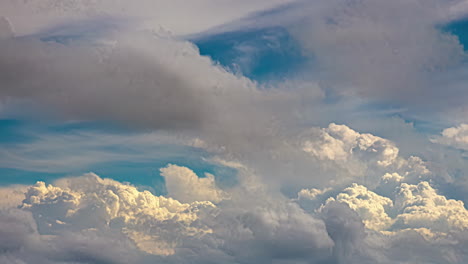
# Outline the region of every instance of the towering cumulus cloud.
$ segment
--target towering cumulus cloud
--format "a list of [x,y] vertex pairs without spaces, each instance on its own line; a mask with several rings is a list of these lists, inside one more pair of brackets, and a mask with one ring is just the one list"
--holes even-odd
[[465,0],[324,0],[310,1],[288,0],[158,0],[116,1],[105,0],[0,1],[0,263],[11,264],[117,264],[123,263],[201,264],[364,264],[468,263],[468,158],[467,79]]

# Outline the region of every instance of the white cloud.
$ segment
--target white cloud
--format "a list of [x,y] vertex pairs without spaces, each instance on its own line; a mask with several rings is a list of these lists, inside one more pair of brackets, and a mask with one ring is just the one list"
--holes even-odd
[[[451,263],[466,259],[465,253],[448,243],[465,243],[462,235],[453,232],[465,229],[466,210],[461,202],[447,199],[437,193],[426,183],[415,185],[402,184],[399,193],[392,199],[379,195],[363,186],[354,184],[327,201],[318,212],[305,212],[297,204],[261,183],[251,181],[259,178],[252,174],[247,167],[236,164],[241,173],[240,185],[228,191],[231,198],[216,205],[206,201],[183,203],[173,199],[138,191],[135,187],[91,174],[75,178],[64,178],[51,185],[39,183],[28,188],[20,209],[0,209],[0,248],[9,254],[0,254],[0,259],[6,263],[27,262],[35,257],[45,263],[66,263],[76,261],[76,254],[91,261],[109,263],[258,263],[268,262],[295,263],[361,263],[365,260],[374,263],[393,263],[401,261],[408,263],[419,263],[425,255],[406,255],[407,247],[439,253],[438,259],[444,259]],[[301,201],[320,199],[336,192],[329,189],[302,190]],[[173,165],[165,168],[170,173],[184,173],[183,178],[195,175],[188,169]],[[192,186],[186,185],[187,193],[193,192]],[[446,223],[437,219],[447,218]],[[211,182],[203,182],[214,188]],[[406,225],[398,224],[406,221]]]
[[314,128],[303,135],[302,146],[303,151],[315,158],[322,168],[326,171],[333,171],[339,174],[340,178],[338,182],[354,181],[360,180],[371,188],[376,188],[383,175],[395,173],[400,175],[410,182],[418,182],[421,178],[426,177],[431,173],[427,167],[426,163],[418,157],[412,156],[405,158],[399,155],[399,149],[392,141],[367,133],[360,133],[352,129],[345,125],[339,125],[332,123],[327,128]]
[[393,203],[391,199],[379,195],[373,192],[368,190],[365,186],[355,184],[343,190],[343,192],[337,195],[336,198],[330,198],[326,203],[336,202],[335,201],[347,204],[352,209],[358,213],[367,228],[375,230],[386,230],[392,223],[392,219],[388,215],[386,211],[393,207]]
[[173,199],[155,196],[147,191],[140,192],[133,186],[119,183],[109,179],[102,179],[92,173],[81,177],[64,179],[57,182],[57,187],[40,182],[28,189],[26,193],[26,197],[21,207],[33,213],[42,234],[55,234],[59,231],[78,231],[95,228],[100,229],[105,229],[109,228],[115,232],[127,235],[140,249],[156,255],[171,255],[175,253],[175,248],[185,237],[198,236],[211,232],[210,228],[201,224],[197,221],[200,214],[207,213],[216,207],[211,202],[194,202],[190,204],[185,204]]
[[320,130],[318,137],[311,140],[306,140],[303,147],[304,151],[308,152],[322,160],[344,161],[343,162],[350,160],[353,155],[358,155],[363,156],[364,159],[373,160],[375,159],[376,164],[383,167],[386,167],[394,163],[398,155],[399,150],[392,142],[370,134],[361,134],[344,125],[339,125],[332,123],[328,127]]
[[226,198],[226,194],[216,186],[214,175],[206,173],[205,178],[199,178],[193,171],[188,168],[170,164],[167,167],[160,169],[162,175],[165,179],[166,187],[169,196],[182,202],[207,201],[217,203]]
[[[380,231],[388,235],[394,235],[398,232],[409,230],[413,230],[420,233],[428,239],[435,239],[444,234],[450,234],[468,229],[468,210],[464,207],[464,203],[458,200],[448,199],[444,196],[439,194],[428,182],[423,181],[415,185],[404,183],[399,184],[394,190],[391,197],[382,196],[372,191],[361,185],[353,184],[334,197],[329,197],[319,210],[324,211],[328,205],[336,202],[343,203],[356,212],[362,220],[366,227],[373,230]],[[307,200],[301,199],[302,203],[307,204]],[[392,177],[397,176],[388,174],[387,176]],[[300,195],[303,191],[299,192],[299,197],[304,197]],[[315,198],[311,199],[312,204]]]
[[428,182],[421,182],[416,185],[402,183],[395,198],[395,206],[399,212],[394,227],[399,229],[408,228],[427,228],[433,231],[446,232],[468,229],[468,211],[465,207],[463,202],[457,200],[449,199],[437,193],[435,189],[431,187]]
[[313,200],[320,196],[324,195],[325,193],[332,190],[331,188],[321,189],[311,188],[313,189],[302,189],[298,194],[298,199],[304,199]]
[[[330,249],[333,245],[326,232],[322,221],[306,213],[295,204],[283,197],[240,186],[231,192],[233,198],[225,201],[218,207],[207,201],[197,201],[189,203],[182,203],[171,198],[153,195],[146,191],[138,191],[135,187],[108,179],[102,179],[92,173],[76,178],[64,178],[50,185],[40,182],[27,188],[21,208],[0,210],[0,248],[7,247],[8,255],[0,253],[0,260],[10,258],[9,262],[22,261],[28,262],[34,254],[45,263],[73,263],[78,253],[80,259],[108,263],[190,263],[218,263],[224,259],[228,263],[246,262],[255,263],[262,261],[305,259],[313,257],[318,260],[328,257]],[[26,223],[24,227],[12,228],[8,235],[1,228],[8,228],[15,220],[18,214],[28,216],[23,218]],[[29,228],[32,235],[19,239]],[[9,241],[10,236],[17,237],[18,242]],[[101,245],[107,240],[112,240],[108,246]],[[165,169],[183,169],[169,166]],[[81,242],[91,246],[79,246]],[[138,249],[149,254],[138,253]]]
[[387,173],[381,178],[385,183],[392,182],[401,182],[404,178],[405,177],[401,176],[397,173]]
[[460,124],[459,126],[453,127],[448,128],[443,130],[441,136],[435,137],[432,140],[432,142],[441,144],[453,147],[454,148],[464,150],[468,150],[468,124]]

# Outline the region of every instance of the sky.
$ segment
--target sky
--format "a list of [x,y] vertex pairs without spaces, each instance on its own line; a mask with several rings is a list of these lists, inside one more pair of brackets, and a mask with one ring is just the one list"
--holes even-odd
[[75,264],[171,263],[184,264],[371,264],[468,263],[468,4],[466,0],[187,0],[32,0],[26,1],[4,0],[0,2],[0,263]]

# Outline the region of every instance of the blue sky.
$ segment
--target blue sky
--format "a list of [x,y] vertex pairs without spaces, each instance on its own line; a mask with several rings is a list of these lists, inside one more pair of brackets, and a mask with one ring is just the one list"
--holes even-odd
[[305,64],[310,63],[313,58],[309,58],[302,54],[299,45],[285,29],[280,27],[255,29],[244,31],[236,31],[206,36],[202,38],[193,40],[200,50],[200,54],[208,56],[233,72],[238,72],[243,75],[259,82],[274,81],[293,77],[301,73],[301,69]]

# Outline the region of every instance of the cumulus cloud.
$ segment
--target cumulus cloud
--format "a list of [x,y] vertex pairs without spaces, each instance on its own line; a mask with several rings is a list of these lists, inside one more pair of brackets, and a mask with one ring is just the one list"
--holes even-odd
[[[333,245],[326,232],[322,221],[306,213],[296,204],[285,198],[263,192],[252,192],[241,187],[232,193],[233,197],[218,207],[207,201],[196,201],[189,203],[182,203],[174,199],[161,196],[155,196],[147,191],[139,191],[135,187],[108,179],[103,179],[94,174],[88,174],[77,178],[64,178],[50,185],[40,182],[28,188],[18,209],[4,209],[0,213],[17,226],[23,222],[15,223],[18,214],[24,215],[25,227],[20,226],[16,229],[5,223],[1,225],[19,240],[25,231],[30,230],[29,235],[15,244],[5,235],[0,242],[2,247],[16,247],[7,250],[13,254],[0,254],[2,258],[11,258],[11,263],[21,260],[27,262],[31,255],[37,254],[39,259],[44,259],[44,263],[74,262],[80,259],[91,262],[116,263],[124,263],[128,261],[136,263],[151,263],[158,260],[164,263],[188,263],[192,261],[205,264],[207,260],[217,263],[224,258],[227,264],[240,262],[255,263],[261,261],[305,259],[312,257],[322,259],[327,257],[329,249]],[[112,247],[100,244],[109,239],[114,239]],[[39,244],[49,241],[43,248],[35,244],[30,246],[35,241]],[[26,255],[21,254],[20,248],[26,248]],[[119,254],[128,254],[122,259]],[[54,256],[55,250],[62,252]]]
[[98,233],[93,230],[88,230],[81,233],[63,233],[59,235],[50,236],[46,235],[41,235],[37,228],[35,221],[30,212],[17,209],[0,210],[0,235],[1,233],[0,246],[1,250],[0,257],[0,261],[5,264],[32,263],[50,264],[55,263],[75,263],[79,262],[94,263],[127,263],[139,259],[132,248],[132,244],[123,242],[119,236],[108,234]]
[[366,157],[362,159],[371,160],[370,156],[375,156],[376,162],[377,165],[385,167],[393,163],[398,155],[398,148],[391,142],[382,138],[369,134],[361,134],[344,125],[339,125],[332,123],[326,128],[320,130],[318,137],[314,137],[314,141],[308,140],[304,142],[303,150],[322,160],[326,159],[335,161],[346,161],[350,159],[352,155],[369,155]]
[[323,197],[300,195],[308,192],[304,190],[299,193],[301,207],[311,204],[324,203],[319,207],[315,207],[315,212],[324,219],[329,234],[335,244],[331,263],[416,263],[432,261],[436,263],[463,263],[467,258],[466,251],[462,249],[466,244],[467,227],[465,221],[468,211],[464,206],[463,202],[447,198],[440,194],[427,182],[423,181],[416,185],[404,183],[395,188],[391,196],[387,197],[378,194],[361,185],[353,184],[334,196],[334,191],[328,192],[329,199],[324,201]]
[[199,178],[193,171],[188,168],[170,164],[166,167],[161,169],[161,174],[165,179],[166,188],[169,195],[177,200],[184,202],[207,201],[217,203],[224,199],[226,195],[223,191],[217,188],[213,174],[205,174],[205,178]]
[[391,218],[387,215],[386,211],[393,206],[393,202],[389,198],[380,196],[373,192],[368,190],[366,187],[354,184],[352,186],[347,188],[335,198],[330,198],[327,203],[335,201],[345,203],[352,209],[357,212],[364,222],[364,223],[369,229],[380,230],[388,228],[392,222]]
[[32,212],[37,222],[39,230],[44,234],[53,234],[59,230],[83,230],[93,228],[101,229],[106,228],[114,229],[128,236],[141,249],[157,255],[169,255],[174,254],[174,248],[184,236],[198,236],[211,232],[210,228],[197,223],[198,215],[213,209],[215,206],[209,202],[195,202],[191,204],[184,204],[169,198],[155,196],[147,191],[140,192],[135,187],[123,184],[107,179],[102,179],[92,173],[83,177],[67,179],[57,182],[58,187],[39,182],[27,190],[26,197],[21,206],[25,210]]
[[453,127],[448,128],[443,130],[441,135],[432,139],[432,142],[441,144],[449,146],[458,149],[464,150],[468,150],[468,124],[460,124],[459,126]]
[[[334,197],[328,198],[320,208],[314,209],[320,211],[324,210],[329,204],[338,203],[344,204],[357,213],[362,220],[366,228],[382,232],[388,235],[407,230],[413,230],[431,238],[441,233],[448,234],[455,232],[467,230],[468,226],[467,221],[468,211],[465,207],[463,202],[457,200],[449,199],[442,195],[438,194],[436,190],[425,180],[415,185],[404,183],[399,184],[394,190],[391,196],[387,197],[378,194],[361,185],[353,184],[345,189]],[[298,195],[303,205],[307,205],[307,203],[313,203],[319,198],[302,195],[308,191],[303,189]]]
[[429,262],[438,263],[462,263],[467,260],[466,251],[457,245],[466,245],[466,231],[459,234],[455,233],[449,235],[445,234],[428,237],[423,235],[420,230],[404,230],[400,232],[390,234],[383,234],[380,232],[375,232],[365,229],[359,216],[352,210],[344,204],[333,202],[326,206],[322,214],[327,224],[327,228],[338,245],[334,248],[332,263],[425,263]]
[[428,182],[421,182],[416,185],[403,183],[399,189],[395,199],[395,206],[400,213],[396,218],[394,228],[427,228],[434,231],[446,232],[460,230],[464,230],[468,229],[468,212],[463,202],[447,198],[437,193],[435,189],[431,187]]
[[[404,245],[420,252],[427,250],[440,252],[439,260],[457,264],[468,256],[460,248],[450,246],[449,241],[453,243],[466,243],[463,233],[466,228],[466,210],[462,202],[448,199],[437,193],[426,181],[416,185],[402,183],[392,197],[385,197],[374,192],[361,185],[354,184],[335,195],[335,191],[330,189],[301,190],[299,203],[285,197],[256,180],[260,179],[245,166],[236,164],[240,174],[240,185],[228,190],[230,198],[215,205],[187,184],[187,194],[193,194],[192,201],[186,203],[140,190],[133,186],[89,174],[74,178],[63,178],[50,185],[40,182],[24,189],[22,201],[14,197],[9,207],[0,211],[1,231],[0,247],[6,248],[0,256],[5,263],[28,262],[33,258],[45,263],[71,263],[78,261],[105,263],[224,263],[391,263],[399,262],[418,263],[424,256],[412,255],[400,246]],[[165,177],[176,177],[175,173],[183,173],[182,178],[190,178],[211,191],[215,188],[212,181],[204,181],[187,168],[170,165],[161,170]],[[303,211],[299,204],[330,196],[318,210]],[[195,196],[206,201],[195,201]]]
[[418,181],[422,178],[427,177],[431,173],[427,167],[426,163],[418,157],[412,156],[405,158],[399,154],[399,149],[392,141],[367,133],[360,133],[352,129],[345,125],[339,125],[332,123],[327,128],[314,128],[303,134],[301,146],[303,151],[318,161],[323,169],[340,173],[340,180],[343,181],[359,179],[370,186],[377,187],[382,175],[396,173],[406,178],[407,181]]

